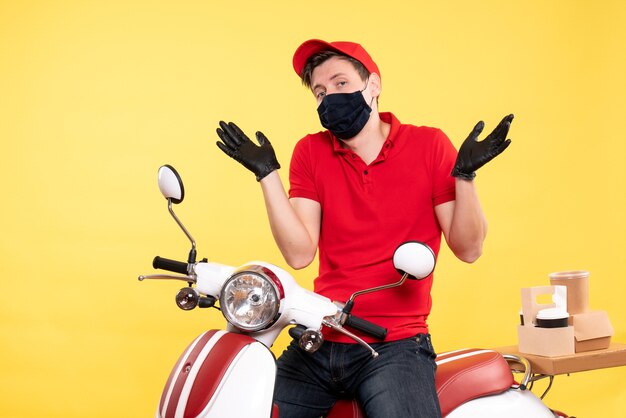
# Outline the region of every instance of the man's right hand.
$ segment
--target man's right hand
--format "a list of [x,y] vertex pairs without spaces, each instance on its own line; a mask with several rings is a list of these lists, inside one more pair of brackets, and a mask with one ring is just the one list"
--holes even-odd
[[241,130],[237,125],[232,122],[227,123],[220,121],[219,123],[220,127],[216,131],[222,142],[218,141],[215,144],[226,154],[240,163],[255,174],[258,182],[273,171],[279,169],[280,165],[277,160],[274,150],[269,141],[262,132],[256,132],[256,137],[260,147],[253,143]]

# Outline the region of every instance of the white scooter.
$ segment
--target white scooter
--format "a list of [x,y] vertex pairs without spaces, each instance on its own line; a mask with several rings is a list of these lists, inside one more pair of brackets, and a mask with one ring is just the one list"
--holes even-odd
[[[365,333],[384,341],[386,329],[350,314],[356,298],[361,294],[380,291],[401,285],[407,279],[420,279],[431,275],[435,264],[434,254],[427,245],[417,242],[408,242],[400,245],[393,255],[394,266],[404,273],[397,283],[356,292],[346,303],[335,302],[299,286],[288,272],[268,263],[257,261],[234,267],[196,259],[196,244],[173,210],[171,205],[182,202],[184,195],[183,182],[173,166],[164,165],[158,171],[159,188],[167,200],[169,212],[192,243],[187,262],[155,257],[153,267],[177,273],[139,276],[139,280],[154,279],[178,280],[189,283],[176,295],[176,303],[183,310],[212,307],[217,304],[227,322],[227,329],[206,331],[196,338],[185,350],[172,370],[162,393],[156,414],[156,418],[199,417],[279,417],[279,411],[273,401],[276,368],[275,357],[269,349],[284,328],[296,325],[288,331],[305,351],[314,352],[323,344],[322,327],[329,327],[348,336],[377,358],[378,352],[346,327]],[[469,349],[440,354],[437,359],[436,382],[443,418],[552,418],[565,416],[550,410],[527,388],[532,372],[528,363],[524,358],[500,354],[491,350]],[[351,418],[364,417],[356,401],[341,400],[327,413],[327,418]],[[524,366],[524,376],[519,384],[515,382],[510,368]]]

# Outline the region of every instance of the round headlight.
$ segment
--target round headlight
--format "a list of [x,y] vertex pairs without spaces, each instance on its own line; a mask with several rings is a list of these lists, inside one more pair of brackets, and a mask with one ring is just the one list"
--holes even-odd
[[232,275],[225,283],[220,294],[220,308],[227,321],[239,329],[246,331],[256,331],[267,328],[277,319],[282,293],[279,281],[269,269],[261,266],[249,266]]

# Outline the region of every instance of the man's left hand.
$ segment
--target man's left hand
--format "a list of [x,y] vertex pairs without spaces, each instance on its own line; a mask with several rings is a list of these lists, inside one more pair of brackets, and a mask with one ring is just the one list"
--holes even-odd
[[484,127],[484,122],[480,120],[468,137],[463,143],[459,150],[456,162],[451,176],[468,180],[473,180],[475,176],[475,171],[504,151],[510,145],[511,140],[506,138],[514,115],[510,114],[504,118],[494,130],[483,140],[479,142],[478,138]]

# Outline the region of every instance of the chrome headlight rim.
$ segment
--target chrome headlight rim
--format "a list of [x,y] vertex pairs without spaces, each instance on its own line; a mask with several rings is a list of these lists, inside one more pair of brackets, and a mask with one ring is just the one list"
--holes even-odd
[[[219,298],[221,311],[227,322],[242,332],[257,332],[271,327],[276,321],[280,315],[280,306],[281,302],[284,297],[284,290],[280,281],[274,272],[265,266],[257,265],[248,265],[240,268],[236,271],[224,282]],[[238,319],[229,308],[228,302],[226,299],[228,294],[227,290],[234,281],[246,275],[256,277],[269,285],[274,297],[275,303],[272,303],[270,314],[262,322],[252,325],[244,323]]]

